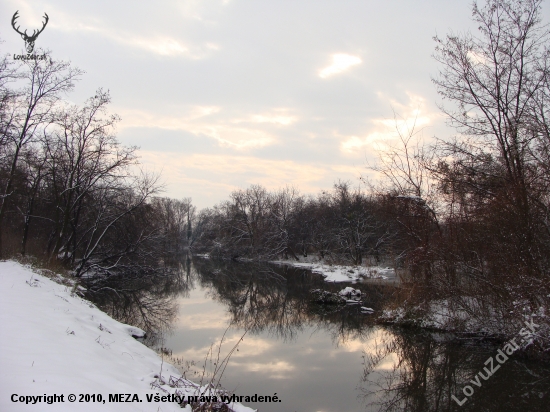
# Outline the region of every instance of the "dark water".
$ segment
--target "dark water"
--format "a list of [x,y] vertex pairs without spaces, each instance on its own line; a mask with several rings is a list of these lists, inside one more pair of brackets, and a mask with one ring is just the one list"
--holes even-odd
[[[104,309],[122,321],[147,329],[151,337],[149,344],[164,351],[167,359],[178,364],[190,379],[206,382],[210,379],[238,395],[278,395],[282,403],[247,403],[261,411],[498,411],[549,411],[550,365],[517,359],[513,355],[491,376],[484,372],[485,363],[502,345],[465,341],[459,344],[449,335],[382,327],[374,324],[374,317],[361,313],[359,306],[323,306],[310,302],[309,290],[316,287],[337,292],[347,285],[325,283],[319,276],[302,269],[252,264],[223,263],[206,260],[187,260],[173,266],[167,275],[153,280],[135,279],[90,285],[92,298]],[[365,294],[366,305],[378,312],[392,300],[395,284],[356,284]],[[462,391],[467,384],[475,391],[460,407],[452,398],[463,401],[465,397]],[[469,382],[481,371],[488,379],[478,378],[479,386]],[[223,359],[231,352],[227,365]]]

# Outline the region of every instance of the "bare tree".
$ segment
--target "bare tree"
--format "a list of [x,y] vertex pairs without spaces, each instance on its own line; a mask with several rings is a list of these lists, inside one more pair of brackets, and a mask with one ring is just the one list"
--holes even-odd
[[109,94],[100,89],[92,96],[81,109],[76,106],[64,108],[55,114],[54,132],[44,137],[43,144],[49,155],[50,171],[53,181],[52,186],[56,211],[56,222],[52,239],[55,239],[50,251],[50,259],[57,257],[61,249],[70,253],[71,259],[74,263],[75,252],[80,242],[79,228],[86,198],[91,196],[98,186],[116,186],[129,174],[128,166],[136,163],[135,147],[122,147],[114,134],[114,128],[119,119],[117,115],[107,115],[106,107],[110,102]]
[[163,235],[164,249],[167,252],[178,253],[191,247],[194,240],[193,235],[193,223],[196,218],[196,207],[192,205],[191,198],[178,199],[164,198],[156,197],[151,203],[157,214]]
[[[5,139],[10,148],[10,165],[8,175],[0,199],[0,234],[5,215],[7,202],[12,193],[14,180],[21,150],[34,139],[40,133],[40,129],[50,122],[52,113],[63,94],[71,90],[74,86],[74,81],[78,79],[83,72],[78,69],[71,67],[69,62],[55,61],[50,58],[43,60],[33,60],[25,61],[22,66],[23,72],[21,77],[25,83],[24,88],[16,93],[13,98],[9,100],[7,110],[11,113],[9,117],[9,133],[5,134]],[[2,252],[2,239],[0,235],[0,257]]]
[[269,218],[270,225],[268,230],[266,242],[268,245],[269,253],[273,256],[282,256],[287,259],[290,254],[294,259],[298,259],[293,248],[296,241],[293,237],[292,227],[302,224],[295,220],[295,207],[300,198],[298,190],[292,187],[287,187],[278,191],[271,196]]
[[423,140],[422,135],[422,129],[417,131],[417,117],[413,119],[412,124],[398,114],[394,112],[394,123],[398,142],[394,144],[388,142],[383,149],[377,151],[377,163],[368,168],[381,174],[398,194],[404,196],[414,196],[419,198],[426,199],[432,194],[432,186],[428,169],[426,165],[430,163],[433,155]]
[[23,227],[20,253],[24,256],[27,250],[27,244],[30,225],[33,218],[37,217],[50,220],[48,217],[36,216],[34,214],[35,207],[43,181],[48,172],[46,165],[48,160],[44,151],[40,150],[30,150],[25,153],[24,165],[25,169],[24,176],[26,177],[26,181],[21,191],[22,197],[26,198],[26,201],[20,201],[20,206],[17,207],[23,217]]
[[451,34],[444,39],[437,37],[435,58],[441,65],[440,73],[433,81],[446,104],[441,108],[459,135],[447,141],[439,140],[430,156],[423,158],[423,152],[407,151],[409,140],[401,138],[402,150],[391,152],[385,165],[399,197],[411,196],[419,188],[417,175],[409,165],[420,159],[421,173],[426,173],[434,183],[430,188],[436,201],[443,206],[429,210],[438,226],[433,226],[422,209],[423,204],[412,199],[392,204],[394,215],[403,225],[411,242],[407,246],[407,267],[413,275],[414,291],[409,303],[429,308],[429,303],[436,299],[446,299],[450,313],[467,313],[470,319],[502,333],[510,333],[519,319],[548,305],[550,264],[550,198],[548,144],[548,117],[550,68],[550,29],[541,22],[541,0],[488,0],[483,7],[473,4],[473,18],[479,28],[479,33]]
[[16,66],[9,60],[8,56],[3,56],[0,60],[0,149],[3,153],[4,146],[8,144],[8,140],[13,132],[12,130],[14,118],[14,101],[16,94],[13,89],[7,86],[19,77]]
[[541,0],[490,0],[482,9],[474,4],[473,19],[479,26],[479,36],[467,34],[461,36],[452,34],[443,39],[437,38],[436,58],[442,65],[440,75],[433,80],[439,92],[452,105],[442,108],[450,123],[462,134],[455,141],[445,144],[442,155],[451,157],[451,162],[441,158],[437,169],[448,193],[457,194],[452,200],[461,203],[460,210],[472,214],[473,210],[502,217],[492,228],[503,251],[508,254],[520,257],[521,264],[528,275],[538,277],[547,271],[543,259],[550,234],[548,192],[550,188],[548,174],[548,117],[550,68],[550,30],[541,21]]
[[466,144],[460,140],[448,146],[454,154],[463,159],[464,170],[468,171],[467,160],[482,156],[491,157],[499,167],[492,169],[494,180],[500,180],[501,187],[506,187],[507,195],[526,231],[530,230],[531,184],[537,179],[534,159],[537,155],[537,143],[543,143],[548,134],[548,92],[550,53],[548,46],[550,30],[541,24],[541,0],[490,0],[482,9],[474,4],[473,19],[479,26],[480,35],[448,35],[445,39],[435,38],[437,45],[435,57],[443,66],[440,75],[433,80],[439,92],[452,105],[441,107],[451,123],[462,135],[470,138]]
[[[153,225],[148,225],[141,219],[131,219],[125,222],[128,218],[142,216],[147,213],[137,213],[146,206],[146,201],[159,191],[158,176],[144,174],[133,178],[133,182],[108,182],[99,186],[94,195],[94,210],[88,210],[88,216],[94,216],[86,230],[86,235],[79,260],[75,270],[75,276],[79,277],[90,270],[100,274],[115,273],[123,269],[129,258],[145,257],[141,253],[148,255],[154,251],[150,249],[144,250],[143,246],[152,240],[157,240],[157,228]],[[151,263],[157,260],[154,256],[146,256]],[[139,263],[130,264],[133,268],[139,267]]]

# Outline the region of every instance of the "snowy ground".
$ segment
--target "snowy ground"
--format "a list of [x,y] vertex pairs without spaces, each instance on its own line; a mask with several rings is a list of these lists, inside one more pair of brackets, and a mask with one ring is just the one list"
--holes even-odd
[[374,266],[362,266],[340,265],[328,264],[314,257],[308,259],[300,258],[300,261],[290,260],[281,260],[270,262],[273,263],[290,265],[294,267],[304,268],[320,274],[324,276],[326,282],[350,282],[355,283],[364,279],[374,279],[395,281],[397,277],[394,269],[388,267]]
[[[190,381],[178,380],[179,388],[169,386],[170,377],[179,378],[180,374],[176,368],[162,361],[156,353],[132,337],[143,335],[143,331],[112,319],[89,302],[71,294],[71,289],[42,276],[15,262],[7,261],[0,264],[0,411],[106,411],[153,411],[162,412],[192,410],[189,406],[182,410],[177,403],[165,401],[155,402],[155,398],[148,400],[147,396],[178,394],[186,396],[199,394],[201,389]],[[109,402],[109,394],[130,394],[129,399],[135,402]],[[247,412],[253,410],[238,404],[229,404],[237,412]],[[54,404],[47,404],[54,394],[64,397]],[[85,398],[79,395],[95,395],[96,402]],[[76,402],[69,402],[69,394],[76,394]],[[102,402],[97,402],[98,394],[102,395]]]
[[464,297],[460,298],[456,297],[453,302],[446,300],[437,300],[429,303],[427,307],[417,311],[413,309],[407,312],[402,308],[390,310],[384,310],[382,314],[378,319],[384,322],[398,324],[404,324],[450,332],[466,333],[475,335],[486,336],[514,337],[519,334],[522,338],[520,345],[524,349],[537,341],[546,348],[548,344],[550,335],[550,327],[546,310],[542,307],[535,313],[530,311],[527,301],[524,308],[518,305],[519,312],[523,314],[516,318],[515,322],[504,321],[502,316],[490,309],[486,303],[472,298]]

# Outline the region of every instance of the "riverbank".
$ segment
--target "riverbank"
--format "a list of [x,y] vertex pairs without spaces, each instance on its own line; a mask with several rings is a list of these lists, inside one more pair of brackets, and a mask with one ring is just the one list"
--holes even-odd
[[432,301],[421,307],[386,309],[377,319],[378,323],[385,325],[393,325],[403,327],[412,327],[436,332],[451,333],[459,340],[478,339],[502,342],[512,339],[517,339],[518,353],[530,357],[550,360],[550,324],[547,310],[541,306],[537,312],[531,311],[528,303],[518,307],[520,315],[506,319],[495,310],[488,307],[487,303],[474,298],[457,296],[452,301],[449,299]]
[[[203,393],[208,389],[183,379],[179,379],[181,375],[175,367],[164,362],[158,354],[135,339],[144,335],[143,330],[119,322],[111,318],[88,301],[74,295],[69,280],[53,274],[46,277],[16,262],[6,261],[0,263],[0,368],[2,372],[0,380],[0,411],[30,411],[53,410],[57,412],[70,411],[144,411],[171,412],[192,410],[189,405],[183,409],[169,397],[173,395],[187,396]],[[236,412],[250,412],[254,410],[236,403],[228,405]],[[124,394],[122,401],[114,402],[115,394]],[[68,395],[76,395],[76,401],[71,403]],[[55,400],[55,405],[47,405]]]
[[[420,307],[413,308],[402,306],[392,309],[386,309],[376,316],[377,323],[384,325],[391,325],[403,327],[411,327],[438,332],[455,334],[457,340],[470,339],[483,339],[503,342],[516,336],[521,336],[519,343],[521,348],[519,352],[532,357],[548,359],[550,344],[550,327],[548,311],[541,306],[538,311],[533,312],[528,302],[517,302],[517,309],[521,315],[516,317],[516,321],[504,321],[497,311],[488,309],[486,302],[463,296],[448,300],[435,300]],[[282,260],[269,262],[273,263],[307,269],[322,275],[327,282],[346,282],[357,283],[372,280],[378,280],[384,282],[399,282],[394,268],[379,266],[354,266],[329,264],[315,256],[306,258],[299,257],[300,260]]]
[[287,265],[299,268],[303,268],[322,275],[327,282],[350,282],[355,283],[366,280],[397,281],[396,273],[394,269],[389,267],[379,266],[345,265],[330,264],[314,256],[305,258],[300,256],[297,261],[288,259],[272,261],[270,263],[282,265]]
[[[306,269],[314,273],[321,274],[326,282],[348,282],[355,283],[367,280],[376,280],[392,282],[397,282],[398,278],[395,269],[386,266],[340,265],[328,262],[324,259],[314,255],[311,255],[307,257],[299,256],[295,259],[283,259],[266,261],[267,263],[279,265],[286,265],[298,268]],[[210,254],[196,254],[193,256],[203,259],[210,259]],[[255,259],[245,258],[240,258],[236,261],[243,262],[253,262]]]

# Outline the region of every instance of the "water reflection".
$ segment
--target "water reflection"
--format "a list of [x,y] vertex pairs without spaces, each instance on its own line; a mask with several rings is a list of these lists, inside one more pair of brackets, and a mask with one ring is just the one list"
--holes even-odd
[[[497,354],[498,345],[465,342],[461,344],[451,339],[451,335],[420,331],[386,330],[374,344],[364,354],[364,373],[359,387],[364,396],[364,403],[377,406],[376,410],[385,412],[396,411],[426,412],[437,411],[548,411],[549,373],[548,365],[544,366],[534,362],[511,358],[498,368],[499,363],[495,359],[493,368],[484,362]],[[467,384],[474,389],[474,393],[468,397],[464,396],[463,389]],[[485,370],[485,366],[490,371],[496,369],[491,377]],[[487,379],[475,377],[480,371]],[[452,399],[453,394],[458,401]]]
[[191,276],[191,259],[183,259],[158,268],[153,271],[138,271],[131,273],[126,272],[121,276],[113,275],[108,277],[98,278],[89,277],[81,281],[86,290],[86,297],[108,314],[121,322],[139,327],[147,333],[147,344],[154,346],[162,345],[164,333],[171,331],[178,312],[177,300],[182,296],[187,296],[193,285],[193,280]]
[[[306,327],[311,326],[328,331],[337,343],[366,336],[373,325],[372,316],[361,314],[359,305],[320,305],[310,301],[310,289],[321,288],[336,292],[343,288],[342,284],[327,284],[321,277],[306,270],[293,268],[285,266],[281,267],[250,263],[244,264],[222,263],[206,260],[193,262],[202,287],[208,288],[210,298],[225,304],[231,317],[231,324],[239,328],[249,330],[253,333],[268,332],[277,339],[291,340]],[[364,289],[369,306],[380,308],[391,293],[386,291],[394,287],[383,285],[364,285]]]
[[[549,367],[545,365],[521,361],[512,357],[489,379],[460,407],[452,400],[451,395],[463,400],[462,388],[484,367],[485,360],[496,353],[497,346],[461,345],[449,341],[445,335],[399,329],[383,328],[374,324],[374,317],[361,313],[359,306],[339,306],[319,305],[311,302],[309,291],[315,287],[337,292],[347,285],[327,283],[307,270],[250,263],[219,262],[201,259],[192,261],[186,259],[167,266],[159,277],[137,276],[132,279],[111,279],[89,283],[89,296],[103,309],[121,321],[141,327],[157,337],[156,343],[166,344],[176,356],[199,363],[212,344],[229,330],[225,337],[227,347],[232,347],[246,330],[248,334],[234,354],[224,378],[225,386],[242,394],[278,392],[285,403],[277,405],[262,404],[250,405],[264,412],[284,410],[349,411],[493,411],[547,410]],[[364,292],[366,305],[378,312],[388,303],[396,286],[380,284],[364,284],[359,287]],[[158,336],[166,336],[166,341],[158,340]]]

